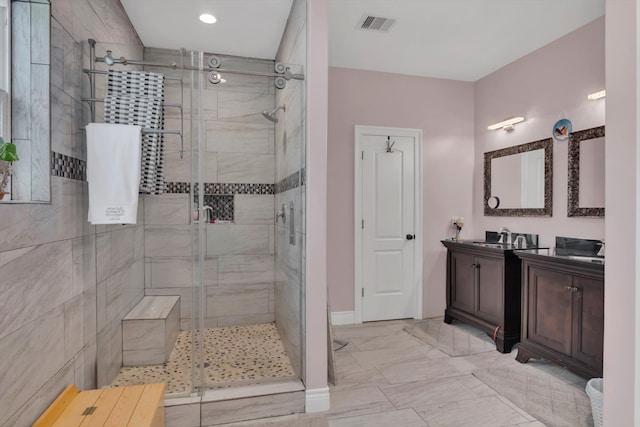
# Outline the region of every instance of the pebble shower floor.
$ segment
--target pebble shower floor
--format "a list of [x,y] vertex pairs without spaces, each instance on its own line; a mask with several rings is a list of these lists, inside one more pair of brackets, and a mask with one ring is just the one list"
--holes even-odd
[[[256,325],[207,328],[204,333],[205,385],[210,388],[225,387],[238,382],[245,383],[270,378],[294,377],[294,372],[274,323]],[[119,373],[113,381],[112,387],[166,382],[166,394],[187,392],[191,390],[191,331],[181,331],[176,341],[168,362],[160,365],[122,367]]]

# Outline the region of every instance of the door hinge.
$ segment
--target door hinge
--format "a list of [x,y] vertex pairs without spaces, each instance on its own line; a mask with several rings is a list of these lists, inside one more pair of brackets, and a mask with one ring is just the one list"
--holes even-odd
[[361,151],[361,159],[364,160],[364,151]]
[[364,229],[364,219],[362,219],[361,222],[361,228]]
[[364,297],[364,288],[362,288],[361,291],[362,297]]

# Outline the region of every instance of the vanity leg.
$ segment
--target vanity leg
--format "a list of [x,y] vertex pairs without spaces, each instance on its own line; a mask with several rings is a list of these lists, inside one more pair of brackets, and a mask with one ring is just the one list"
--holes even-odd
[[444,323],[448,324],[452,324],[452,323],[454,319],[453,317],[445,313],[444,318]]
[[518,351],[516,356],[516,360],[521,363],[527,363],[529,360],[531,356],[524,350],[522,348],[518,348]]

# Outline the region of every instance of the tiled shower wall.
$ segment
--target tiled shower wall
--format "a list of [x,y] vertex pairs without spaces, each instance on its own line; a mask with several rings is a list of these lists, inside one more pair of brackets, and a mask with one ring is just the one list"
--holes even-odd
[[[204,305],[206,327],[253,324],[274,321],[274,201],[273,188],[275,172],[274,126],[261,116],[261,111],[274,109],[275,89],[272,78],[225,74],[225,82],[215,85],[206,81],[202,102],[205,127],[203,153],[205,194],[233,194],[233,223],[205,225],[206,253],[203,280],[206,298]],[[181,329],[189,329],[192,310],[191,271],[191,224],[193,212],[193,200],[188,190],[191,179],[190,108],[190,72],[184,72],[184,157],[180,158],[180,138],[172,135],[165,136],[165,177],[173,194],[146,197],[145,210],[145,294],[150,295],[181,295]],[[221,68],[273,72],[274,62],[222,56]],[[181,63],[182,59],[177,51],[145,47],[144,61],[159,63]],[[167,103],[181,103],[180,83],[169,81],[165,95]],[[166,108],[165,129],[180,129],[179,110]],[[172,74],[165,68],[146,68],[151,71]],[[184,63],[191,63],[188,54]]]
[[[143,278],[142,226],[92,227],[87,221],[87,185],[80,175],[51,170],[51,204],[0,204],[0,344],[0,426],[29,426],[68,384],[74,383],[81,388],[96,388],[99,374],[105,378],[114,371],[113,356],[119,354],[120,336],[113,329],[123,308],[141,294]],[[89,113],[81,98],[89,88],[81,69],[88,66],[87,38],[123,46],[125,56],[140,50],[140,42],[118,0],[53,1],[51,27],[51,156],[82,167],[86,159],[84,135],[79,129],[88,122]],[[98,268],[96,272],[96,244],[98,248]]]
[[[276,324],[296,374],[302,374],[304,319],[304,297],[305,275],[303,269],[306,243],[305,234],[305,162],[306,102],[304,81],[290,80],[285,89],[276,92],[276,105],[286,105],[286,111],[281,113],[279,122],[276,126],[276,197],[275,210],[286,204],[288,216],[290,203],[293,202],[295,207],[295,245],[290,244],[289,223],[277,222],[276,227],[276,286],[275,308]],[[294,0],[291,12],[276,60],[290,66],[293,73],[306,73],[306,0]]]

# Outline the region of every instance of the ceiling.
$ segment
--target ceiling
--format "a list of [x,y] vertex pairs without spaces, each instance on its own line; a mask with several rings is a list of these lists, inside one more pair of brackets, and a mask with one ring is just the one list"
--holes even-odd
[[[475,81],[593,20],[604,14],[604,0],[329,0],[329,63],[333,66],[469,81]],[[120,0],[145,46],[176,49],[184,48],[222,54],[274,59],[293,0],[152,0]],[[379,32],[357,29],[358,22],[366,15],[397,19],[388,32]],[[208,25],[200,22],[197,17],[206,11],[218,17],[218,23]]]
[[[122,5],[145,46],[172,49],[186,48],[190,50],[257,58],[274,59],[291,9],[292,0],[121,0]],[[216,24],[205,24],[198,20],[201,13],[210,13],[217,18]]]

